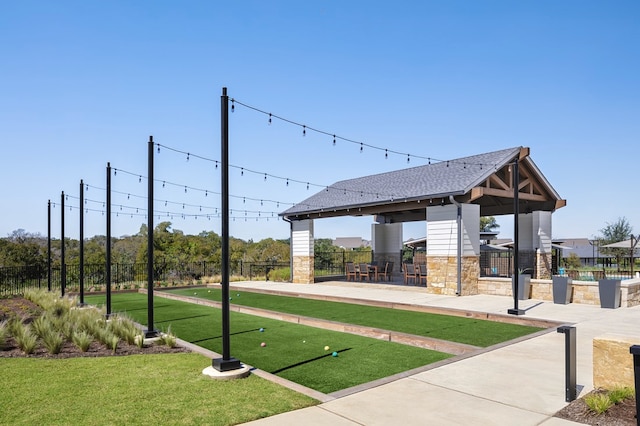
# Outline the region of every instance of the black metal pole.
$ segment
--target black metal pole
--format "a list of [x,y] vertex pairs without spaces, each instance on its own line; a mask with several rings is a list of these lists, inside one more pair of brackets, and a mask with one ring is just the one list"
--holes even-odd
[[569,326],[562,326],[557,329],[558,333],[565,333],[565,402],[571,402],[577,398],[576,371],[576,328]]
[[519,206],[519,165],[517,157],[512,166],[514,196],[513,194],[514,206],[513,205],[514,214],[514,247],[513,258],[514,260],[512,278],[512,286],[513,290],[514,308],[508,310],[508,314],[519,315],[524,315],[526,311],[519,309],[518,304],[519,276]]
[[51,292],[52,287],[51,266],[52,261],[51,250],[51,202],[52,201],[48,200],[48,223],[47,227],[48,231],[47,244],[47,275],[48,291]]
[[632,345],[630,348],[630,352],[633,356],[634,374],[635,401],[636,409],[636,425],[640,426],[640,416],[637,415],[640,413],[640,396],[639,392],[640,388],[640,345]]
[[65,195],[63,190],[61,196],[61,275],[61,297],[65,296],[66,277],[65,258],[65,231],[64,227],[65,207]]
[[222,334],[223,354],[222,359],[218,358],[213,360],[212,367],[219,371],[226,371],[241,368],[240,361],[230,356],[230,337],[229,314],[229,182],[228,169],[229,165],[228,156],[228,107],[229,99],[227,93],[227,88],[223,86],[221,100],[221,202],[222,235],[221,246],[221,258],[222,324]]
[[84,305],[84,186],[82,178],[80,184],[80,194],[79,219],[80,223],[79,230],[79,276],[80,298],[80,305]]
[[148,314],[148,325],[145,337],[155,337],[159,334],[154,328],[153,282],[154,244],[154,224],[153,220],[154,212],[154,157],[154,149],[153,136],[149,136],[148,147],[148,191],[147,234],[147,286],[148,304],[147,308]]
[[110,163],[107,163],[106,176],[106,254],[106,274],[105,278],[106,284],[106,315],[108,318],[111,314],[111,238],[111,168]]

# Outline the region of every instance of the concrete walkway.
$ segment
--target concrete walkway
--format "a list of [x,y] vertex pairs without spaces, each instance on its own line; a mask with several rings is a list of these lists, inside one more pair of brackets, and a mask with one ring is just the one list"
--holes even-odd
[[[329,425],[333,426],[374,425],[501,425],[508,424],[557,426],[578,424],[570,421],[553,418],[553,414],[565,406],[565,334],[550,332],[533,338],[469,357],[325,402],[315,406],[248,423],[259,426],[280,425]],[[347,299],[366,299],[503,314],[513,307],[513,298],[507,297],[478,295],[461,297],[432,295],[419,287],[362,283],[328,282],[308,285],[253,281],[230,284],[234,287],[274,290],[287,293],[337,296]],[[592,390],[592,339],[609,332],[640,338],[640,307],[612,309],[602,309],[597,306],[573,304],[561,305],[535,300],[519,301],[519,307],[526,310],[526,317],[558,321],[576,326],[577,336],[577,382],[580,396]]]

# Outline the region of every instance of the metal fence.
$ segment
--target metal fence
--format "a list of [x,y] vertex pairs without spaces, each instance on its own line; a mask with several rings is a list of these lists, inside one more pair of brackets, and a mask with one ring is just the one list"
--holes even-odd
[[362,263],[369,263],[373,261],[373,251],[341,251],[339,252],[316,252],[314,256],[314,261],[315,277],[321,277],[340,276],[345,275],[345,265],[347,262]]
[[[46,267],[29,266],[17,266],[13,267],[0,267],[0,296],[20,294],[29,288],[48,288],[49,284],[48,272]],[[154,265],[154,281],[173,282],[182,282],[200,279],[204,276],[211,276],[220,274],[219,262],[206,262],[177,263],[161,263]],[[127,283],[147,283],[147,263],[122,264],[117,263],[111,265],[111,284],[116,285]],[[85,264],[84,269],[84,287],[88,289],[92,287],[100,287],[106,285],[106,264]],[[65,287],[74,292],[79,288],[80,278],[80,264],[70,264],[65,266]],[[61,270],[58,266],[51,269],[50,279],[52,291],[61,289]]]
[[[480,257],[480,276],[510,277],[514,273],[513,258],[513,250],[481,250]],[[521,250],[518,252],[519,262],[519,269],[524,273],[532,276],[536,276],[536,251],[529,251]]]

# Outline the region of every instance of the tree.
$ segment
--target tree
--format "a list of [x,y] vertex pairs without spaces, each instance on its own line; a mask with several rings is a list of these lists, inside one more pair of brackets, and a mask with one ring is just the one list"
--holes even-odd
[[631,238],[633,229],[625,217],[621,217],[614,223],[607,223],[605,227],[600,230],[601,236],[597,238],[599,247],[601,247],[600,251],[602,254],[614,256],[616,259],[616,263],[619,270],[620,265],[623,258],[629,255],[629,250],[624,248],[612,248],[602,247],[605,245],[621,241]]
[[46,247],[43,238],[38,234],[32,234],[27,232],[22,229],[19,229],[12,232],[7,239],[3,239],[0,245],[0,266],[20,266],[27,265],[43,267],[46,263]]
[[490,216],[486,216],[484,217],[480,217],[480,232],[490,232],[500,227],[495,218],[496,217]]

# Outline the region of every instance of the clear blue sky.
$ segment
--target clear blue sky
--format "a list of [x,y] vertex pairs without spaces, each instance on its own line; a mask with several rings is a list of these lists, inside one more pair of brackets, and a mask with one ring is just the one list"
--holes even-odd
[[[136,233],[146,220],[142,215],[146,206],[147,142],[150,135],[164,146],[214,160],[220,158],[220,95],[223,86],[239,101],[305,125],[382,148],[443,160],[517,146],[530,146],[532,158],[568,205],[553,214],[553,237],[592,237],[607,224],[626,216],[636,233],[640,232],[640,213],[637,187],[640,156],[640,1],[627,1],[345,1],[55,1],[4,1],[0,6],[0,128],[1,236],[18,229],[47,235],[47,200],[54,202],[52,236],[60,238],[60,192],[70,194],[65,212],[66,236],[78,238],[79,179],[88,184],[84,235],[105,234],[104,202],[107,162],[120,171],[112,177],[114,213],[112,236]],[[319,190],[294,181],[328,186],[335,181],[423,164],[424,160],[389,155],[339,140],[334,147],[330,138],[277,120],[268,125],[266,116],[238,105],[230,120],[230,164],[270,176],[232,170],[230,180],[232,198],[231,235],[243,239],[288,238],[288,223],[269,217]],[[176,184],[156,185],[156,210],[177,213],[154,221],[170,220],[175,228],[192,235],[204,230],[220,232],[220,220],[211,216],[220,205],[219,195],[194,190],[220,191],[220,173],[211,162],[163,149],[155,157],[155,178]],[[369,239],[372,218],[316,220],[316,238],[359,236]],[[405,226],[405,239],[425,236],[425,224]],[[512,236],[512,217],[498,217],[502,237]],[[290,185],[271,176],[290,178]]]

